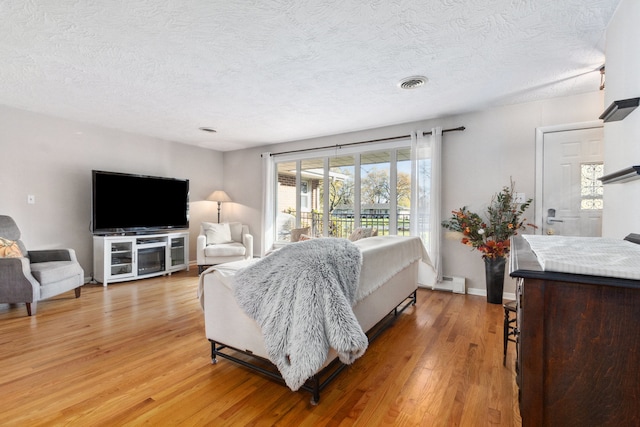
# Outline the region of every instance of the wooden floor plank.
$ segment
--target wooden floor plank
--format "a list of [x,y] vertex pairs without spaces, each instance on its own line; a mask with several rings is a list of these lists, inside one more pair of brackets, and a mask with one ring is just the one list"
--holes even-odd
[[221,358],[215,366],[210,363],[210,346],[205,337],[203,314],[196,296],[198,274],[195,269],[170,276],[110,285],[85,285],[80,299],[74,299],[73,291],[39,303],[37,316],[27,317],[24,305],[0,304],[0,412],[6,425],[193,425],[370,426],[381,425],[416,426],[481,425],[520,426],[514,370],[515,348],[510,344],[506,367],[502,367],[502,306],[489,304],[481,297],[424,290],[418,292],[418,305],[403,312],[354,365],[348,367],[323,391],[319,405],[311,405],[309,392],[296,391]]

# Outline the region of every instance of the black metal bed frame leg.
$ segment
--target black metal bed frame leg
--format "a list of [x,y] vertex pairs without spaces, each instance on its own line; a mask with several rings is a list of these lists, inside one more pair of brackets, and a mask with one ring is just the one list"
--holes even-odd
[[318,374],[317,374],[312,377],[313,388],[312,393],[312,397],[310,402],[313,406],[318,405],[320,398],[320,379]]
[[415,306],[417,303],[417,289],[416,289],[404,300],[410,299],[410,302],[408,303],[399,310],[398,307],[402,306],[402,302],[397,306],[394,308],[393,313],[394,317],[396,317],[409,306],[411,305]]
[[217,364],[216,341],[210,341],[211,343],[211,363],[213,364]]

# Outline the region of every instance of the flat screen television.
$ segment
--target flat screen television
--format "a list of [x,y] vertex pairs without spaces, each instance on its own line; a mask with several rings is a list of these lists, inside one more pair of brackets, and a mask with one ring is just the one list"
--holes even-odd
[[92,216],[91,229],[94,234],[149,233],[172,229],[185,229],[189,227],[189,180],[140,175],[92,170]]

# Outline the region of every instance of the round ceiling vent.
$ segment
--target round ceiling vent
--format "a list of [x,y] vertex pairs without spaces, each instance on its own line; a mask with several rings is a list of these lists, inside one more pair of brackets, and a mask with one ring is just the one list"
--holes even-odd
[[414,89],[422,86],[426,83],[428,79],[426,77],[422,76],[412,76],[404,79],[399,82],[399,87],[403,89]]
[[210,127],[200,127],[199,130],[206,132],[212,133],[216,133],[217,131],[214,129]]

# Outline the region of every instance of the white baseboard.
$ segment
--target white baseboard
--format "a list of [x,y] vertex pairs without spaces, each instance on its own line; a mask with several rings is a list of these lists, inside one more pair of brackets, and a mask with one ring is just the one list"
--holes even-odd
[[[486,297],[487,293],[485,288],[466,288],[466,279],[463,277],[447,276],[443,276],[443,281],[439,282],[432,288],[428,287],[430,289],[442,291],[447,291],[460,294],[464,294],[466,293],[470,295]],[[515,300],[515,293],[503,293],[503,299],[508,300]]]

